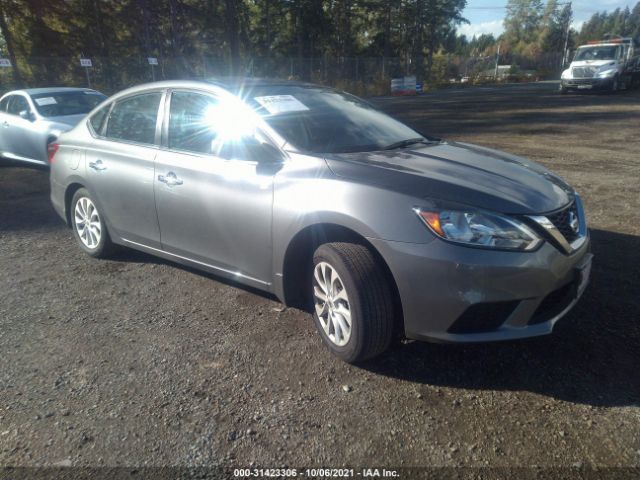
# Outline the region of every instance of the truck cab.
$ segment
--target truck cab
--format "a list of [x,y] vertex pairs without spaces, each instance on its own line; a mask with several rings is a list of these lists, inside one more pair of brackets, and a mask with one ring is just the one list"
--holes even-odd
[[564,93],[574,90],[605,90],[614,91],[627,89],[637,86],[640,82],[640,48],[632,38],[617,37],[597,41],[593,41],[578,48],[568,68],[561,73],[560,92]]

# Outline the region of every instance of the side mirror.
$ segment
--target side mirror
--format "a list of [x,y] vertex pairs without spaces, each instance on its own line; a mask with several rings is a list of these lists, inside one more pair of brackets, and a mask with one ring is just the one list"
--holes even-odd
[[35,119],[35,117],[31,111],[25,110],[23,110],[19,112],[19,116],[23,119],[30,121],[36,120]]

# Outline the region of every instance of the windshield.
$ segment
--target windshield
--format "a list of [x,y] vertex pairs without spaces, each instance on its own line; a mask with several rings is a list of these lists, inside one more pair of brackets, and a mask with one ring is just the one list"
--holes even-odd
[[423,137],[417,132],[376,109],[368,103],[348,94],[320,87],[292,86],[270,86],[254,88],[245,100],[275,130],[288,142],[299,150],[317,153],[357,152],[379,150],[406,140],[424,141]]
[[620,49],[620,46],[595,46],[591,47],[583,47],[579,48],[573,61],[584,61],[607,60],[614,60],[618,58]]
[[35,94],[30,95],[39,114],[45,117],[49,117],[86,114],[108,97],[96,91],[80,90],[77,91],[64,91]]

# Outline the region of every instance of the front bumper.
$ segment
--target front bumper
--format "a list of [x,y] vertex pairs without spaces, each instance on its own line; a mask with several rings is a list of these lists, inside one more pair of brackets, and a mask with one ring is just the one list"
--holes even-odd
[[561,80],[561,87],[568,90],[597,90],[610,89],[613,83],[613,77],[608,78],[581,78]]
[[505,252],[459,246],[437,239],[427,244],[415,244],[373,239],[369,239],[387,262],[396,281],[403,309],[406,338],[446,342],[484,342],[532,337],[551,333],[555,323],[574,306],[586,286],[591,263],[590,242],[588,236],[583,245],[571,255],[565,255],[547,241],[536,252]]

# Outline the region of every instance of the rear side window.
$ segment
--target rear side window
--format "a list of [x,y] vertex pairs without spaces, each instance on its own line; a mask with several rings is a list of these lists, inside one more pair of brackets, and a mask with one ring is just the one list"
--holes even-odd
[[155,135],[159,106],[162,94],[159,92],[155,92],[129,97],[117,102],[111,111],[107,124],[106,137],[118,140],[122,140],[146,144],[155,144]]
[[91,126],[96,134],[102,134],[102,127],[111,106],[111,104],[109,104],[104,107],[95,113],[90,117],[90,122]]
[[30,111],[29,105],[25,97],[18,95],[14,95],[8,107],[8,113],[15,115],[19,115],[21,111]]

